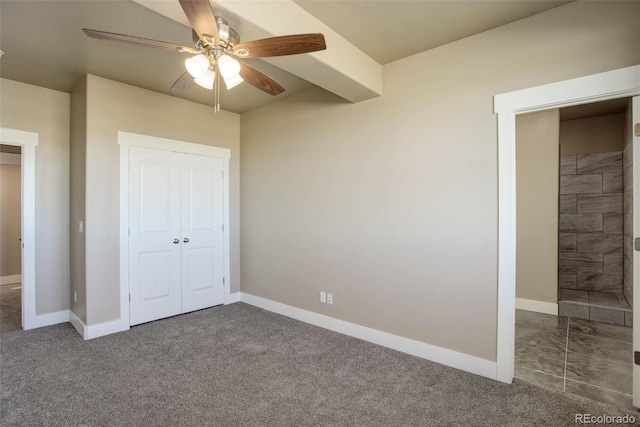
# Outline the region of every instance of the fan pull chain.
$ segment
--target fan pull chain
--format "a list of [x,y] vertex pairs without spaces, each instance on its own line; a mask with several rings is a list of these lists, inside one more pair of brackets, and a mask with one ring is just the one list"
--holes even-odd
[[217,62],[216,61],[215,67],[215,71],[214,92],[214,113],[216,113],[220,111],[220,73],[219,67]]

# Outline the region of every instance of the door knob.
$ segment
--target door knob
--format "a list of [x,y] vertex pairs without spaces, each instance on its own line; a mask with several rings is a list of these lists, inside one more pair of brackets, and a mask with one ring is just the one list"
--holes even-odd
[[178,244],[179,243],[179,239],[174,239],[173,242],[174,244]]
[[189,241],[189,238],[184,238],[183,242],[186,243],[190,242]]

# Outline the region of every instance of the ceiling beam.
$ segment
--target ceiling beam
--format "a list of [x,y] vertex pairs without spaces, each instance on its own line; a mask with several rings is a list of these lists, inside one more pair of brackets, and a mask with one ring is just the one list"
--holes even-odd
[[[243,41],[276,36],[303,33],[324,33],[328,49],[323,51],[300,55],[269,58],[263,60],[312,83],[351,102],[358,102],[382,95],[382,66],[330,28],[307,12],[291,0],[261,1],[216,0],[212,5],[216,14],[221,13],[240,34]],[[177,1],[132,0],[177,22],[190,26]]]

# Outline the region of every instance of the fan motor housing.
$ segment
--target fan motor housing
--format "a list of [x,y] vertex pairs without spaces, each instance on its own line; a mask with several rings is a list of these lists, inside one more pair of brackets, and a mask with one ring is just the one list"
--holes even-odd
[[[216,21],[218,28],[218,35],[221,42],[224,47],[229,48],[235,44],[239,43],[240,39],[239,35],[234,29],[230,27],[225,19],[220,17],[216,17]],[[202,49],[205,45],[205,41],[200,39],[199,35],[197,34],[195,30],[192,30],[192,35],[193,41],[197,49]]]
[[220,17],[216,17],[216,21],[218,26],[219,39],[227,44],[233,45],[239,43],[240,39],[239,35],[234,29],[230,27],[225,19]]

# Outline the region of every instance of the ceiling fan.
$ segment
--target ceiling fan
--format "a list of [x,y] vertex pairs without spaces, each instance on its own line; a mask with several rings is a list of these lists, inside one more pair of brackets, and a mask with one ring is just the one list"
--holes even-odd
[[222,18],[216,17],[208,0],[178,0],[193,29],[194,48],[177,44],[133,36],[89,29],[82,29],[87,36],[98,39],[125,42],[147,47],[169,50],[195,55],[185,60],[186,71],[172,85],[171,90],[184,90],[190,88],[195,83],[207,89],[214,90],[214,111],[219,111],[220,80],[224,80],[227,89],[231,89],[244,81],[269,94],[275,96],[285,91],[284,87],[263,72],[236,59],[270,57],[298,54],[319,51],[327,48],[323,34],[302,34],[268,38],[241,43],[238,33]]

